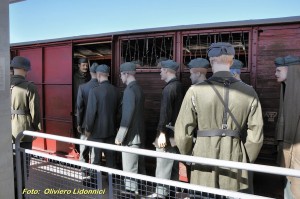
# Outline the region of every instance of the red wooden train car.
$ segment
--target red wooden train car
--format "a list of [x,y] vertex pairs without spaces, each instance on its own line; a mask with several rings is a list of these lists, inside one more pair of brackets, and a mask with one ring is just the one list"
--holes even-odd
[[[56,39],[13,44],[11,46],[11,56],[21,55],[30,59],[32,63],[32,70],[27,77],[37,85],[41,99],[41,107],[43,119],[43,132],[70,137],[73,136],[73,111],[72,77],[77,65],[77,58],[86,57],[92,62],[104,63],[111,66],[111,82],[122,90],[123,86],[119,78],[119,64],[125,61],[139,60],[142,64],[138,68],[137,78],[144,90],[146,97],[146,116],[145,114],[147,139],[146,148],[152,148],[152,142],[156,134],[156,127],[158,123],[161,91],[164,84],[160,79],[159,70],[156,66],[156,60],[161,57],[167,57],[175,60],[181,64],[178,74],[186,89],[190,86],[189,73],[185,64],[191,59],[197,57],[207,57],[207,49],[211,43],[220,41],[229,42],[234,45],[236,52],[236,58],[242,61],[245,66],[242,71],[242,80],[255,88],[261,101],[264,115],[264,144],[257,162],[265,164],[274,164],[276,157],[276,143],[274,137],[275,126],[277,119],[279,103],[279,85],[274,77],[275,70],[273,62],[277,56],[295,55],[300,57],[300,16],[283,18],[215,23],[157,28],[118,32]],[[66,155],[72,158],[78,158],[73,145],[50,140],[36,139],[33,146],[35,149],[60,155]]]

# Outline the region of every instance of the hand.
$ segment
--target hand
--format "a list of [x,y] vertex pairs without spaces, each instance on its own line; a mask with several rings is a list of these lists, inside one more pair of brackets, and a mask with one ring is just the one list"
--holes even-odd
[[115,139],[115,144],[117,145],[121,145],[122,144],[119,140]]
[[77,129],[77,131],[80,133],[82,133],[81,128],[78,124]]
[[91,133],[86,131],[85,132],[85,135],[88,139],[91,135]]
[[158,143],[159,148],[164,148],[166,145],[166,137],[164,132],[160,132],[160,134],[157,141]]

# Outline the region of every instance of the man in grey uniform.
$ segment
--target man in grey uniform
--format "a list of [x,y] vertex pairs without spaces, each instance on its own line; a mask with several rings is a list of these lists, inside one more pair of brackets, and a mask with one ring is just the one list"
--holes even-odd
[[[136,70],[136,64],[131,62],[128,62],[121,64],[120,68],[121,78],[122,82],[127,85],[127,86],[124,92],[122,103],[122,117],[120,127],[115,140],[116,144],[130,147],[135,148],[140,148],[144,147],[145,138],[144,115],[144,106],[145,98],[142,89],[138,84],[135,78]],[[123,170],[134,173],[138,173],[138,170],[145,171],[144,165],[143,161],[139,161],[139,155],[135,154],[128,153],[122,152],[122,162]],[[131,193],[138,194],[138,190],[137,181],[129,179],[125,179],[125,190]]]
[[[96,71],[98,64],[94,62],[90,68],[91,79],[89,82],[79,85],[77,99],[77,131],[81,134],[80,137],[81,140],[87,140],[87,137],[85,136],[86,116],[86,107],[87,107],[89,91],[93,88],[99,85],[97,78]],[[85,145],[80,145],[80,155],[79,160],[83,162],[89,162],[89,159],[90,147]],[[82,169],[83,176],[87,176],[86,169]]]
[[[88,140],[105,143],[113,144],[115,138],[117,117],[119,102],[119,94],[116,87],[111,84],[108,80],[109,73],[110,69],[107,65],[101,64],[96,68],[97,78],[100,85],[90,90],[89,94],[87,107],[86,114],[86,129],[85,134],[88,138]],[[115,152],[110,150],[103,150],[106,158],[106,166],[111,168],[115,168]],[[102,149],[93,147],[91,154],[91,163],[93,164],[100,165],[101,159]]]

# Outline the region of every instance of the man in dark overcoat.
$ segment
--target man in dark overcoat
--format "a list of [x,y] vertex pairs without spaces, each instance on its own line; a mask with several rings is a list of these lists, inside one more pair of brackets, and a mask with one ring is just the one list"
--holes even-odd
[[[157,135],[154,144],[156,148],[156,151],[163,152],[174,153],[178,153],[178,150],[174,141],[174,131],[166,126],[174,126],[177,116],[179,112],[183,97],[183,88],[181,83],[176,76],[176,72],[179,68],[179,64],[172,60],[166,60],[160,62],[157,66],[161,67],[161,71],[160,75],[162,80],[166,82],[166,84],[162,92],[160,112],[160,116],[158,125],[157,130]],[[156,169],[155,177],[166,179],[171,179],[178,180],[178,162],[173,160],[161,158],[157,158]],[[164,197],[169,194],[169,190],[167,186],[157,185],[155,193],[148,197]]]
[[[106,64],[102,64],[97,67],[96,72],[99,85],[91,89],[89,93],[88,102],[86,112],[86,126],[85,133],[89,140],[103,143],[114,144],[115,137],[116,133],[116,126],[119,102],[119,94],[116,87],[111,84],[108,79],[110,69]],[[111,168],[115,168],[115,152],[110,150],[103,150],[99,148],[93,147],[91,151],[91,164],[101,165],[102,150],[104,152],[106,160],[106,166]]]
[[[120,74],[122,82],[127,85],[124,91],[122,103],[122,115],[120,127],[117,134],[115,141],[116,144],[130,147],[135,148],[143,148],[145,140],[144,111],[144,105],[145,99],[144,94],[141,87],[137,82],[135,77],[136,71],[136,64],[131,62],[127,62],[120,65]],[[123,171],[138,173],[138,171],[145,171],[144,165],[144,161],[139,161],[139,155],[130,153],[122,152],[122,161]],[[125,179],[125,189],[130,192],[133,192],[134,194],[138,194],[138,187],[136,181],[131,179]]]
[[[97,79],[96,70],[96,69],[98,65],[97,63],[93,63],[90,69],[91,80],[88,82],[80,85],[78,90],[77,101],[77,131],[81,134],[80,137],[81,140],[87,140],[87,138],[85,135],[86,117],[86,111],[88,100],[89,91],[93,88],[99,85],[99,83]],[[83,162],[89,162],[89,159],[90,147],[85,145],[80,145],[80,155],[79,160]],[[86,173],[86,169],[82,169],[83,176],[84,176],[88,173]]]

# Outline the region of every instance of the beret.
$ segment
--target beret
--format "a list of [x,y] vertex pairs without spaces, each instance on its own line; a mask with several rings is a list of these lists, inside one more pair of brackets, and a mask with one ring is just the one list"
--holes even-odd
[[208,57],[217,57],[223,55],[235,55],[235,51],[233,46],[229,43],[221,42],[217,42],[219,43],[212,43],[208,50]]
[[160,67],[163,68],[167,68],[171,69],[175,71],[177,71],[178,67],[179,69],[179,64],[176,62],[172,60],[167,60],[165,61],[161,61],[160,63]]
[[110,71],[110,67],[105,64],[100,64],[102,65],[98,65],[96,69],[96,72],[105,73],[109,73]]
[[16,56],[16,58],[15,56],[11,62],[11,67],[15,68],[24,69],[26,71],[30,71],[31,69],[31,64],[29,60],[27,58],[19,56]]
[[81,63],[88,63],[88,59],[86,58],[80,58],[78,61],[79,65]]
[[91,65],[90,70],[90,72],[95,73],[96,73],[96,69],[98,65],[99,64],[95,62]]
[[208,68],[210,64],[208,60],[203,58],[195,58],[197,59],[193,59],[188,63],[188,67],[191,69],[192,68]]
[[131,71],[136,71],[136,64],[131,62],[126,62],[120,65],[120,72]]
[[277,57],[274,62],[276,67],[285,66],[295,65],[300,64],[300,58],[296,56],[293,56],[289,55],[285,57]]
[[240,60],[234,59],[233,58],[233,63],[230,68],[231,69],[241,69],[244,65]]

